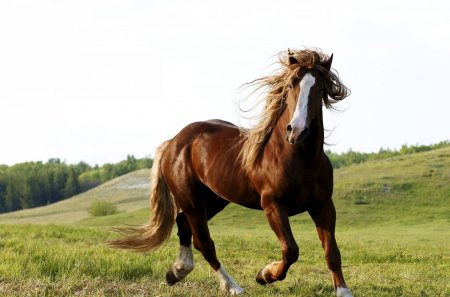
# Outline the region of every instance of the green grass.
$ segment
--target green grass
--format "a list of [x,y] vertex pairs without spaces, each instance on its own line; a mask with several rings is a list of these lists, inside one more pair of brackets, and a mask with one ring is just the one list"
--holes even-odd
[[[0,296],[224,296],[210,267],[198,252],[194,252],[197,267],[184,281],[172,287],[165,285],[164,274],[177,258],[178,247],[175,229],[169,242],[162,248],[148,255],[136,254],[107,248],[104,242],[115,237],[108,229],[125,224],[143,224],[149,217],[148,190],[141,186],[147,178],[149,172],[144,170],[120,178],[89,192],[51,206],[0,216]],[[344,275],[355,296],[450,296],[450,147],[429,152],[364,163],[335,171],[335,202],[338,214],[337,238],[342,254]],[[254,279],[258,271],[267,264],[280,258],[280,247],[262,212],[231,205],[210,221],[211,234],[216,244],[218,257],[231,275],[246,291],[246,296],[333,296],[331,279],[326,267],[321,246],[310,218],[306,213],[290,218],[295,237],[300,247],[300,260],[290,269],[286,280],[266,286],[259,286]],[[118,205],[120,213],[101,217],[92,217],[88,212],[89,207],[98,198]]]
[[[94,228],[50,225],[2,225],[0,233],[0,295],[23,296],[27,294],[39,296],[103,295],[116,296],[221,296],[217,282],[209,266],[199,253],[195,251],[196,268],[185,281],[171,288],[164,284],[164,275],[177,256],[177,241],[175,236],[162,248],[149,255],[144,255],[108,249],[103,242],[115,236],[106,231]],[[343,257],[345,275],[356,296],[449,296],[450,259],[449,241],[442,238],[442,233],[448,231],[449,224],[438,227],[427,225],[416,225],[414,233],[407,227],[356,229],[338,232],[338,239]],[[280,258],[279,244],[267,226],[258,226],[258,232],[248,229],[241,229],[236,224],[234,230],[212,224],[211,231],[216,243],[219,258],[230,273],[246,291],[248,296],[331,296],[332,288],[329,274],[326,269],[321,246],[311,225],[294,225],[294,232],[301,249],[301,258],[291,269],[285,281],[262,287],[253,280],[256,273],[267,264]]]

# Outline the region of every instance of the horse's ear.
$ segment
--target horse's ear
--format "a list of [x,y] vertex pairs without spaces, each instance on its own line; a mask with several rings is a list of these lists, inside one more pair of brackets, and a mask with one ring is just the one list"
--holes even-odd
[[299,63],[297,59],[295,57],[291,56],[289,56],[289,65],[299,64],[297,63]]
[[333,54],[331,54],[330,58],[326,61],[322,63],[322,67],[323,67],[328,70],[332,69],[331,68],[331,66],[333,58]]
[[293,54],[289,48],[288,49],[288,59],[289,65],[299,64],[297,63],[299,63],[297,59],[293,56]]

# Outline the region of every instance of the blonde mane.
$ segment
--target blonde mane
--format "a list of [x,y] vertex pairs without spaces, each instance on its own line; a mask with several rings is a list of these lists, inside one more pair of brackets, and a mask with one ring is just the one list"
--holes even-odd
[[297,74],[300,68],[305,67],[318,70],[323,75],[325,86],[325,91],[323,95],[323,104],[330,109],[335,102],[343,99],[349,95],[350,91],[341,82],[337,74],[323,67],[322,64],[329,60],[329,56],[316,49],[304,49],[299,50],[280,52],[278,61],[281,66],[274,74],[257,79],[243,86],[253,87],[255,92],[259,90],[266,92],[264,107],[261,113],[258,117],[258,122],[252,129],[241,129],[241,134],[243,137],[243,143],[240,153],[240,157],[244,170],[248,172],[260,157],[265,145],[269,139],[277,122],[285,110],[286,104],[287,85],[293,75]]

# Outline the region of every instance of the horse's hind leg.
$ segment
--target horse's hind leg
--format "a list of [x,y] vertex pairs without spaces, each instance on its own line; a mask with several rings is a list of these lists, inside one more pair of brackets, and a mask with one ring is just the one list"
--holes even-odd
[[211,198],[202,210],[198,208],[194,211],[186,212],[186,216],[189,222],[193,236],[194,247],[201,252],[206,261],[210,264],[219,279],[221,289],[233,295],[242,294],[244,290],[241,288],[225,270],[217,258],[214,243],[210,236],[207,220],[209,219],[225,207],[228,203],[228,202],[219,198]]
[[[192,232],[190,224],[185,213],[181,211],[178,215],[176,219],[180,244],[180,252],[179,257],[172,267],[169,270],[166,275],[166,279],[169,285],[173,285],[185,278],[194,268],[194,263],[191,245],[192,239]],[[196,218],[192,220],[196,227],[197,226],[201,225],[204,233],[206,233],[210,241],[209,244],[201,244],[209,241],[197,238],[206,238],[205,235],[194,236],[194,245],[204,256],[216,272],[219,279],[221,288],[232,294],[241,294],[243,291],[226,272],[217,260],[214,244],[209,235],[209,230],[206,222],[203,223],[204,220]],[[210,195],[206,201],[206,219],[209,220],[226,207],[229,202],[213,195]],[[198,215],[194,214],[191,216],[195,217]]]
[[166,274],[166,280],[169,285],[173,285],[185,278],[194,268],[194,262],[191,243],[192,241],[192,233],[190,228],[189,223],[184,213],[182,212],[177,215],[176,221],[178,229],[178,233],[180,245],[180,250],[178,259],[176,261]]
[[194,214],[192,215],[187,215],[192,229],[194,240],[194,247],[201,252],[206,261],[210,264],[219,279],[221,289],[233,295],[237,295],[243,293],[243,289],[236,284],[231,276],[227,274],[227,273],[218,260],[216,255],[215,246],[213,241],[210,236],[209,229],[208,229],[206,216],[203,216]]
[[336,242],[335,235],[336,211],[333,202],[330,200],[322,205],[313,210],[309,211],[310,215],[315,223],[318,235],[322,243],[324,249],[327,265],[332,274],[333,283],[337,297],[352,297],[352,293],[347,287],[343,275],[341,265],[341,256]]

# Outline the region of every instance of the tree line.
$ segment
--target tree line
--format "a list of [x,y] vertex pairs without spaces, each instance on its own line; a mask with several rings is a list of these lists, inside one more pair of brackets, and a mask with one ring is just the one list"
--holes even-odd
[[400,150],[395,150],[380,148],[379,152],[369,153],[363,153],[354,151],[350,149],[346,152],[342,153],[334,153],[328,150],[326,152],[332,164],[335,169],[365,162],[369,160],[374,160],[415,153],[428,151],[445,147],[450,146],[450,141],[443,141],[438,143],[429,145],[409,145],[405,144],[401,146]]
[[0,165],[0,213],[13,211],[35,207],[57,202],[88,190],[98,185],[121,175],[140,169],[147,168],[151,168],[153,160],[149,158],[136,159],[133,155],[128,155],[127,159],[116,164],[106,164],[100,167],[99,165],[91,166],[84,162],[69,165],[59,159],[51,159],[46,162],[29,162],[17,164],[12,166]]

